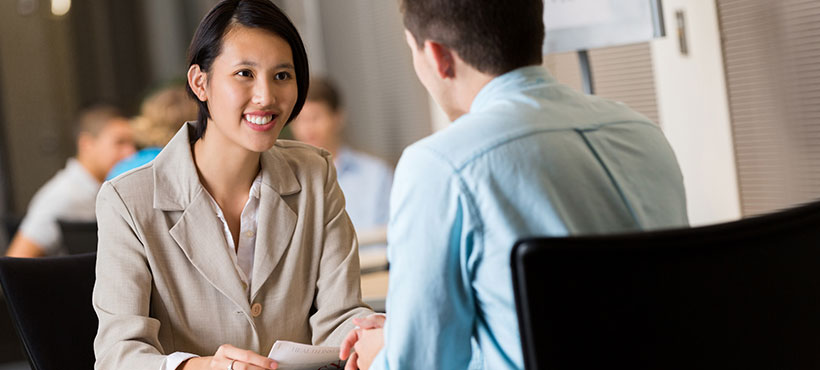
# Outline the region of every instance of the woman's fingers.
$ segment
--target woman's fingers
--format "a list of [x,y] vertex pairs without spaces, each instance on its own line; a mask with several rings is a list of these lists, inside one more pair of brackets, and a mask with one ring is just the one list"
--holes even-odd
[[360,337],[361,330],[382,328],[386,320],[385,314],[372,314],[364,318],[354,318],[352,323],[357,324],[358,328],[351,330],[342,343],[340,347],[340,359],[344,360],[349,356],[350,352]]
[[340,352],[339,356],[341,360],[346,360],[349,355],[351,350],[355,344],[358,340],[360,329],[357,328],[350,331],[343,341],[340,347]]
[[370,329],[379,328],[383,327],[387,317],[383,314],[372,314],[364,318],[354,318],[353,323],[363,329]]
[[227,369],[231,362],[235,360],[233,367],[234,370],[258,370],[277,369],[277,364],[274,360],[258,354],[252,351],[241,349],[228,344],[223,344],[217,351],[212,362],[212,368],[217,369]]
[[354,351],[350,357],[350,358],[347,362],[344,370],[358,370],[357,361],[358,363],[358,356]]

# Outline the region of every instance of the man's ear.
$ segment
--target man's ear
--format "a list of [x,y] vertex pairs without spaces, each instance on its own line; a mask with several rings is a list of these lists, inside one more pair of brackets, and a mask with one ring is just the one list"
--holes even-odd
[[207,80],[207,74],[201,70],[199,65],[195,64],[190,66],[188,71],[187,76],[188,83],[190,87],[199,100],[203,102],[207,100],[207,95],[205,91]]
[[428,40],[425,41],[424,50],[425,56],[433,67],[434,66],[436,72],[442,80],[455,77],[455,62],[454,51],[447,47],[439,43]]

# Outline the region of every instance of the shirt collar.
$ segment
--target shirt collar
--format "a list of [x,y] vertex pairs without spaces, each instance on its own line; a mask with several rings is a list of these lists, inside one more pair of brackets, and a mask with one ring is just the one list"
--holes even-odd
[[554,79],[545,68],[539,65],[535,65],[518,68],[498,76],[493,79],[482,88],[476,96],[471,104],[470,113],[480,112],[489,108],[493,102],[506,95],[512,92],[523,90],[534,84],[555,83]]
[[262,180],[262,172],[260,169],[260,171],[255,178],[250,190],[249,194],[249,198],[253,198],[258,199],[260,198],[260,192]]

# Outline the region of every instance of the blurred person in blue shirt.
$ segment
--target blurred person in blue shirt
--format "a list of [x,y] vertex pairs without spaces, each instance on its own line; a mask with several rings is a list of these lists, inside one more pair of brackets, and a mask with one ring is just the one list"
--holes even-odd
[[341,135],[346,121],[342,103],[342,98],[337,88],[326,78],[311,78],[307,98],[302,111],[290,127],[295,139],[325,149],[332,154],[337,171],[338,181],[346,199],[346,209],[357,232],[360,234],[386,228],[388,220],[389,196],[393,178],[393,170],[380,159],[353,149],[344,143]]
[[557,82],[541,65],[544,33],[542,0],[485,1],[481,0],[401,0],[407,42],[418,78],[453,122],[451,126],[408,147],[400,159],[391,196],[387,252],[391,267],[385,316],[374,316],[355,322],[361,327],[350,332],[341,349],[340,358],[351,356],[347,368],[378,369],[522,369],[523,361],[511,280],[510,257],[514,242],[525,237],[601,234],[687,226],[688,222],[682,175],[673,152],[659,126],[620,103],[582,94]]
[[109,180],[123,173],[151,162],[186,121],[197,120],[197,105],[187,94],[183,83],[175,83],[162,88],[151,94],[144,100],[140,108],[140,114],[131,120],[136,144],[140,150],[129,157],[116,164],[107,175],[106,179]]

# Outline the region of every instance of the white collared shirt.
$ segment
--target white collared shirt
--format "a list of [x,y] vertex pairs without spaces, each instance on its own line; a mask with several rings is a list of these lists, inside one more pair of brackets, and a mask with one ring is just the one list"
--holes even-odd
[[238,246],[234,244],[234,240],[221,208],[210,194],[208,194],[217,217],[222,222],[224,235],[226,239],[228,247],[232,253],[229,253],[233,261],[238,274],[243,283],[250,300],[250,290],[254,260],[255,247],[258,224],[257,216],[259,204],[261,180],[261,171],[255,179],[249,192],[249,196],[240,217],[240,226],[238,242]]
[[[258,211],[260,198],[261,178],[261,170],[253,182],[249,192],[249,196],[240,217],[239,241],[238,246],[235,245],[232,235],[223,213],[217,202],[206,190],[216,216],[221,222],[223,226],[223,231],[232,260],[237,273],[242,282],[249,300],[250,300],[250,290],[253,271],[255,247],[258,227]],[[188,359],[199,356],[184,352],[175,352],[167,356],[159,370],[173,370],[178,368],[181,363]]]

